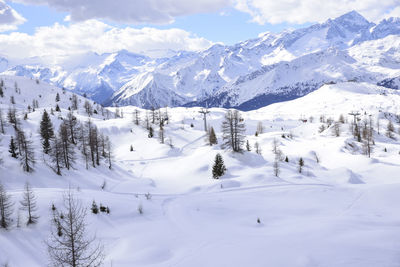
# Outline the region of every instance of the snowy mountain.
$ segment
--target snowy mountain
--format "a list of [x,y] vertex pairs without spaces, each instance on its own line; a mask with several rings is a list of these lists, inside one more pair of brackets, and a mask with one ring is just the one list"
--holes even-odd
[[181,51],[168,58],[155,59],[131,53],[127,51],[101,55],[94,54],[84,55],[78,59],[72,59],[61,66],[21,65],[9,67],[6,63],[0,64],[0,70],[7,68],[6,74],[38,78],[58,86],[86,95],[96,101],[108,105],[135,105],[140,107],[187,106],[236,107],[247,110],[258,108],[279,101],[297,98],[318,88],[325,83],[354,80],[376,84],[386,79],[390,79],[400,76],[399,63],[400,18],[392,18],[384,20],[377,25],[368,21],[357,12],[353,11],[336,18],[305,28],[276,34],[266,33],[256,38],[230,46],[217,44],[206,50],[197,53]]

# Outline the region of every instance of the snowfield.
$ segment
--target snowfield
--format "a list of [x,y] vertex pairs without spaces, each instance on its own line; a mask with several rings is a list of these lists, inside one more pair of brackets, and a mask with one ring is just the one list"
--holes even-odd
[[[16,267],[42,267],[49,263],[44,242],[50,235],[51,203],[60,208],[63,193],[70,187],[89,210],[93,200],[110,208],[110,214],[93,214],[88,210],[88,229],[104,244],[106,255],[104,266],[130,267],[135,266],[282,266],[305,267],[315,266],[382,267],[399,266],[400,214],[398,206],[400,202],[400,147],[396,115],[400,114],[400,95],[398,91],[364,83],[351,82],[327,85],[301,98],[242,113],[246,127],[246,137],[252,148],[251,152],[235,153],[221,149],[221,125],[226,109],[211,108],[206,122],[215,129],[219,144],[215,146],[207,145],[201,108],[161,108],[168,112],[169,122],[165,126],[166,144],[160,144],[158,137],[158,126],[154,124],[155,136],[148,139],[148,132],[142,125],[136,126],[132,120],[136,107],[131,106],[117,108],[123,112],[123,118],[115,118],[116,108],[109,108],[109,119],[99,111],[91,119],[103,133],[110,137],[113,145],[114,166],[111,170],[104,164],[87,170],[81,152],[76,151],[78,159],[71,171],[63,170],[60,177],[43,162],[38,128],[43,109],[55,108],[55,96],[59,92],[61,112],[54,112],[51,119],[56,129],[67,113],[72,93],[28,78],[0,76],[5,82],[4,98],[0,98],[0,107],[6,114],[13,94],[20,116],[34,98],[39,100],[39,108],[28,114],[28,120],[22,120],[22,127],[34,142],[37,162],[32,173],[24,173],[17,160],[10,157],[8,147],[14,129],[7,124],[5,135],[0,134],[0,181],[12,196],[14,204],[13,225],[9,230],[0,229],[0,264]],[[373,117],[375,145],[370,159],[361,153],[361,144],[354,139],[349,129],[353,117],[347,114],[353,111],[361,112],[360,119]],[[31,184],[38,199],[39,221],[36,225],[16,227],[16,219],[25,181]],[[338,138],[332,134],[332,126],[319,133],[321,116],[337,120],[342,113],[346,122],[340,125],[341,134]],[[216,153],[221,153],[228,171],[221,179],[212,179],[211,170]],[[274,177],[272,143],[274,139],[278,140],[280,150],[289,160],[279,162],[280,176]],[[84,97],[79,97],[79,110],[74,113],[80,121],[88,119],[83,107]],[[388,118],[395,124],[394,140],[385,136]],[[298,161],[301,156],[305,162],[303,173],[298,173]],[[264,132],[255,137],[258,122],[263,124]],[[259,143],[262,151],[261,156],[253,151],[255,142]],[[15,93],[14,82],[19,86],[21,94]],[[378,119],[381,127],[378,135],[376,124]],[[139,109],[143,120],[146,111]],[[144,214],[137,212],[140,205]]]

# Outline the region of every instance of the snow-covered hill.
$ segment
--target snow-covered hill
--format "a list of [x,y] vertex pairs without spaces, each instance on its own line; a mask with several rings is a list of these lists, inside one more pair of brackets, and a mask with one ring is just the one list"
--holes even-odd
[[89,97],[97,102],[109,105],[134,105],[143,107],[188,106],[238,107],[245,110],[255,109],[269,104],[302,96],[314,90],[327,82],[341,82],[354,79],[375,84],[398,77],[400,64],[399,53],[400,33],[399,18],[386,19],[375,25],[354,11],[337,18],[302,29],[281,32],[280,34],[266,33],[257,38],[241,42],[231,46],[217,44],[206,50],[197,53],[181,51],[167,58],[151,58],[123,51],[104,55],[88,54],[69,59],[60,65],[45,66],[41,64],[33,64],[34,60],[29,59],[26,64],[15,64],[4,59],[0,59],[0,71],[8,74],[36,78]]
[[[59,106],[61,110],[50,117],[56,129],[68,113],[73,93],[35,80],[22,77],[0,76],[5,83],[4,97],[0,97],[0,108],[6,112],[11,107],[15,107],[21,120],[21,128],[33,143],[37,162],[32,173],[23,172],[18,160],[11,157],[7,149],[15,129],[7,122],[5,126],[5,134],[0,133],[0,181],[11,195],[14,206],[12,216],[14,220],[8,230],[0,229],[0,263],[16,267],[28,266],[35,267],[48,265],[45,241],[49,236],[52,217],[51,204],[60,209],[64,191],[70,187],[86,208],[90,208],[93,200],[110,208],[110,214],[87,214],[88,234],[94,234],[105,247],[105,266],[248,266],[318,266],[369,267],[398,265],[399,215],[398,210],[400,183],[399,144],[400,92],[368,83],[347,82],[325,85],[305,96],[259,109],[241,113],[246,126],[245,139],[249,141],[252,150],[237,154],[221,148],[221,123],[227,110],[223,108],[211,108],[206,120],[216,131],[218,145],[207,145],[200,108],[162,108],[159,112],[168,115],[168,122],[164,126],[165,144],[159,142],[159,123],[151,124],[154,129],[154,138],[149,138],[145,124],[148,111],[131,106],[103,109],[90,102],[98,112],[90,117],[92,123],[104,134],[110,137],[113,147],[113,169],[103,165],[86,168],[79,141],[74,147],[77,159],[71,170],[63,169],[61,177],[51,169],[42,152],[39,136],[39,124],[43,111]],[[354,138],[350,130],[353,117],[347,113],[359,111],[359,126],[364,128],[364,119],[372,120],[374,142],[370,159],[365,153],[363,143]],[[39,222],[29,226],[24,225],[25,212],[18,209],[25,181],[30,183],[37,197]],[[211,170],[216,153],[222,154],[228,172],[219,179],[212,179]],[[82,123],[89,119],[83,105],[85,98],[78,97],[79,109],[71,111]],[[272,151],[273,140],[277,140],[282,159],[278,163],[280,171],[279,176],[274,175],[275,156]],[[386,126],[390,119],[394,125],[393,139],[386,136]],[[38,100],[40,106],[23,118],[33,100]],[[133,119],[137,109],[140,113],[141,122],[137,126]],[[106,112],[122,112],[121,117],[101,115]],[[301,174],[298,169],[300,157],[305,161]],[[255,135],[260,122],[263,126],[263,131]],[[343,65],[349,59],[344,54]],[[9,103],[13,95],[15,104]],[[61,100],[55,101],[58,92]],[[335,126],[340,129],[337,137]],[[257,144],[261,150],[256,153]],[[17,228],[18,213],[20,224]]]

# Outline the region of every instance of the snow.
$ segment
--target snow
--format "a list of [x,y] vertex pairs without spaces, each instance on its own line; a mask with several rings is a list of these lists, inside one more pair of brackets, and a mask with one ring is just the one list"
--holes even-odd
[[[216,44],[204,51],[197,52],[171,51],[170,56],[159,58],[151,58],[124,50],[100,55],[93,53],[89,53],[66,59],[57,65],[47,64],[40,64],[43,60],[34,58],[16,62],[9,59],[0,60],[0,71],[4,74],[38,78],[57,86],[65,88],[81,95],[85,94],[94,101],[111,106],[115,104],[120,105],[135,105],[147,108],[168,106],[173,107],[187,105],[205,105],[223,107],[241,107],[251,101],[258,102],[260,95],[269,94],[285,97],[289,94],[293,97],[300,97],[318,88],[325,82],[341,82],[355,79],[375,85],[385,79],[400,77],[399,66],[399,18],[392,18],[383,20],[377,24],[368,21],[354,10],[337,18],[296,30],[287,30],[277,34],[265,33],[256,38],[244,41],[231,46]],[[258,105],[254,105],[246,109],[255,109],[270,103],[262,102]],[[254,84],[253,79],[255,75],[264,76],[259,78],[260,83]],[[240,81],[241,85],[237,86],[236,81]],[[344,63],[343,54],[347,57]]]
[[[246,126],[246,137],[252,146],[258,141],[263,155],[257,155],[254,151],[235,154],[215,146],[206,145],[200,108],[168,108],[169,123],[165,125],[165,136],[172,139],[173,147],[159,143],[155,126],[155,138],[148,138],[144,127],[134,125],[132,118],[135,106],[120,107],[125,117],[106,119],[100,114],[91,118],[100,130],[110,137],[113,144],[114,166],[110,171],[106,165],[86,170],[82,159],[77,161],[74,168],[58,176],[41,161],[38,127],[43,109],[54,108],[56,92],[60,94],[61,113],[50,116],[55,125],[61,123],[57,115],[65,115],[70,104],[70,93],[45,83],[21,77],[1,76],[6,85],[5,97],[0,99],[0,107],[6,112],[8,108],[10,96],[14,95],[17,108],[20,112],[37,97],[40,109],[28,114],[28,120],[22,122],[23,127],[35,141],[38,162],[32,174],[23,173],[18,162],[10,157],[7,151],[12,128],[7,126],[5,135],[0,136],[0,154],[4,162],[0,166],[0,180],[13,197],[15,218],[24,183],[29,180],[37,196],[40,216],[38,225],[14,227],[7,231],[0,229],[0,264],[8,263],[11,267],[45,266],[48,262],[44,241],[48,238],[51,215],[50,204],[61,206],[63,191],[70,186],[88,209],[94,200],[110,207],[111,214],[88,214],[88,228],[105,245],[106,253],[105,266],[304,266],[398,266],[399,215],[398,210],[400,183],[398,174],[399,166],[400,136],[395,133],[396,141],[384,136],[387,118],[392,118],[397,131],[399,127],[392,116],[399,113],[399,91],[363,83],[347,82],[327,85],[301,98],[242,113]],[[346,114],[355,110],[380,119],[381,134],[374,133],[376,144],[371,158],[346,148],[348,143],[359,146],[350,134],[348,123],[341,125],[342,135],[334,138],[330,128],[319,134],[319,115],[337,119],[341,113],[350,122],[353,118]],[[280,177],[273,176],[272,164],[274,159],[271,142],[277,139],[283,154],[289,158],[289,162],[280,162]],[[211,179],[211,167],[216,153],[223,155],[228,172],[219,180]],[[227,109],[213,107],[206,121],[214,128],[221,144],[220,124]],[[75,113],[82,122],[88,119],[83,109],[84,98],[80,97],[80,109]],[[257,137],[253,135],[260,120],[266,131]],[[297,161],[301,157],[305,160],[303,174],[297,172]],[[21,94],[15,94],[14,81],[21,89]],[[140,215],[137,210],[140,204],[145,212]],[[301,122],[311,116],[315,122]],[[151,199],[146,199],[145,193],[151,193]]]

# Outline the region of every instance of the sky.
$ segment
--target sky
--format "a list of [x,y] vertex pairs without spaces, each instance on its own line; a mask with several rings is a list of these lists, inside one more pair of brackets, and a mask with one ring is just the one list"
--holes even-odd
[[124,49],[137,53],[152,55],[159,55],[168,50],[180,50],[197,51],[205,49],[216,43],[231,45],[241,41],[253,38],[264,32],[278,33],[286,29],[294,29],[325,21],[330,18],[334,18],[353,10],[357,11],[370,21],[377,22],[388,17],[400,17],[400,0],[337,0],[333,1],[307,0],[200,0],[193,1],[181,0],[0,0],[0,55],[11,58],[42,57],[54,62],[70,56],[93,52],[100,53],[113,52]]

